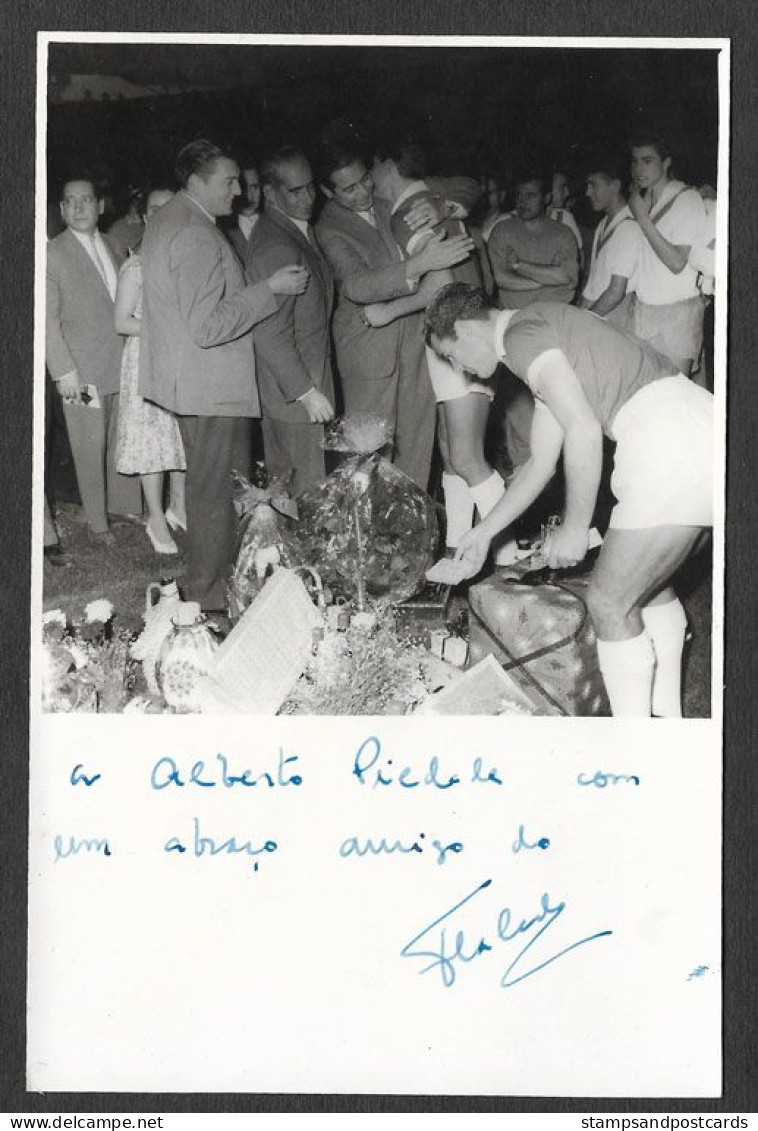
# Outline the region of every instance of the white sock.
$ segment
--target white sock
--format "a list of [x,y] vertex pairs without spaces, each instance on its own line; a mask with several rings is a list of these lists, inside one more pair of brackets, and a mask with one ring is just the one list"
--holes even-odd
[[472,526],[474,514],[474,502],[467,484],[463,478],[454,474],[443,472],[442,477],[442,486],[444,494],[447,525],[446,534],[446,547],[456,548],[461,538]]
[[656,661],[652,695],[652,713],[662,717],[681,717],[681,691],[682,655],[687,625],[687,618],[681,602],[675,597],[671,602],[661,605],[648,605],[641,609],[643,622],[653,645]]
[[643,717],[651,715],[651,695],[655,658],[652,644],[647,632],[643,631],[639,636],[619,641],[597,641],[599,665],[603,676],[613,716],[628,717]]
[[475,487],[469,487],[469,491],[481,518],[486,517],[499,501],[505,492],[505,484],[498,472],[493,470],[492,475]]

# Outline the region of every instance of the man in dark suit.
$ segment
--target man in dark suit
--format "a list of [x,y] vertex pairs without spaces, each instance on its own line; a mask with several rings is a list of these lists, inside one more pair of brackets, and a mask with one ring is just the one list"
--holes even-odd
[[243,269],[246,262],[248,245],[251,234],[261,215],[261,191],[260,174],[252,161],[247,161],[240,176],[242,195],[235,205],[233,215],[220,224],[221,229],[229,240],[237,254]]
[[[337,133],[336,138],[326,137],[321,148],[319,170],[321,186],[328,199],[316,225],[316,234],[334,272],[339,298],[334,317],[334,340],[346,411],[369,412],[385,418],[395,430],[395,465],[425,490],[429,479],[435,427],[435,401],[427,372],[421,331],[422,314],[411,314],[374,328],[364,319],[364,306],[416,294],[420,279],[428,273],[450,267],[468,254],[462,240],[431,241],[423,250],[404,260],[390,229],[392,203],[375,196],[371,173],[367,170],[359,141]],[[451,186],[464,194],[464,205],[471,203],[465,196],[470,183],[461,178]],[[478,190],[474,184],[473,201]]]
[[47,246],[46,315],[46,359],[49,372],[60,393],[84,512],[92,540],[111,545],[115,539],[109,529],[108,514],[132,515],[142,511],[139,479],[118,475],[114,465],[123,341],[114,329],[114,302],[120,261],[98,231],[98,220],[104,209],[104,200],[90,177],[82,176],[62,184],[59,209],[66,229]]
[[246,276],[251,284],[285,263],[298,262],[308,269],[310,278],[303,294],[278,298],[276,314],[256,329],[254,339],[261,404],[265,461],[270,476],[282,476],[292,472],[290,488],[294,494],[321,481],[326,474],[322,444],[325,423],[334,417],[334,393],[330,351],[330,326],[333,298],[332,272],[318,245],[309,222],[317,195],[309,162],[301,152],[286,147],[262,162],[261,173],[266,209],[253,230],[248,246]]
[[307,282],[307,273],[290,260],[247,287],[234,251],[215,225],[216,216],[228,215],[239,192],[239,168],[231,156],[210,141],[197,140],[179,153],[175,172],[182,190],[150,219],[141,248],[144,283],[139,378],[140,394],[177,414],[186,453],[187,563],[187,597],[208,610],[222,610],[226,604],[225,585],[235,546],[232,470],[248,471],[250,460],[250,418],[260,413],[250,329],[277,310],[277,295],[301,293]]

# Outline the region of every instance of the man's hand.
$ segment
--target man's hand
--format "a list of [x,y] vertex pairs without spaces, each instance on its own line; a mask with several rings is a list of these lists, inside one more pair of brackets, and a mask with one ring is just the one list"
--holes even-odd
[[558,526],[552,530],[545,546],[545,550],[549,566],[554,569],[570,568],[576,565],[584,559],[588,551],[589,533],[587,528],[573,528],[569,526]]
[[367,305],[363,307],[362,314],[363,321],[369,326],[375,328],[387,325],[393,320],[390,311],[390,304],[378,302]]
[[436,234],[417,255],[411,257],[410,262],[413,266],[412,274],[420,276],[432,271],[441,270],[451,267],[465,260],[470,254],[474,248],[474,243],[470,236],[462,235],[444,239],[444,233]]
[[61,397],[65,403],[76,404],[82,404],[82,399],[81,395],[82,387],[78,374],[75,371],[65,375],[57,382],[58,389]]
[[447,216],[448,209],[441,198],[437,197],[421,201],[412,206],[405,215],[404,219],[410,229],[414,231],[427,227],[434,227]]
[[519,263],[519,256],[516,250],[510,245],[506,245],[505,250],[505,260],[507,267],[511,270],[517,270]]
[[641,194],[637,185],[633,183],[629,191],[628,202],[630,210],[634,218],[639,222],[649,218],[650,210],[650,204],[648,199]]
[[319,390],[313,388],[306,394],[299,399],[307,414],[310,421],[314,423],[326,423],[332,420],[334,416],[334,409],[327,397],[322,394]]
[[482,529],[481,525],[474,527],[463,535],[456,550],[455,560],[464,562],[468,568],[465,577],[472,577],[479,573],[485,562],[490,545],[491,539]]
[[304,293],[308,283],[309,271],[303,266],[292,264],[281,268],[268,277],[267,281],[274,294],[280,295],[295,296]]

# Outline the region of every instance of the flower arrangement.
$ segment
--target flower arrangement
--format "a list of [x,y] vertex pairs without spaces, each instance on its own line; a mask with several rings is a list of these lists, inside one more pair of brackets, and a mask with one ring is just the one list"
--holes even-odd
[[412,644],[397,635],[393,610],[386,607],[377,610],[374,626],[368,630],[353,624],[343,631],[326,628],[310,662],[281,709],[280,714],[349,715],[385,715],[409,713],[434,691],[459,676],[460,672],[434,657],[422,644]]
[[53,712],[89,711],[94,712],[118,712],[123,710],[130,696],[137,674],[137,667],[128,654],[133,633],[127,629],[113,627],[114,609],[107,599],[98,599],[87,604],[80,619],[71,622],[62,610],[56,609],[43,614],[42,694],[43,709]]

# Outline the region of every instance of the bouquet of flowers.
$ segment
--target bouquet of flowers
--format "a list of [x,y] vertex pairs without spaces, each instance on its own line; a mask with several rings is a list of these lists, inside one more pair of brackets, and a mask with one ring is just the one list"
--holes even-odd
[[298,543],[292,532],[293,521],[298,517],[298,506],[287,494],[286,483],[278,479],[266,482],[265,473],[258,474],[259,483],[252,483],[239,473],[235,473],[236,492],[235,505],[240,521],[240,534],[236,562],[228,587],[227,596],[230,619],[235,623],[260,591],[271,572],[279,566],[290,568],[301,564]]
[[55,712],[87,711],[94,712],[121,712],[129,698],[136,674],[135,666],[129,655],[129,646],[133,635],[129,630],[113,628],[113,606],[105,598],[90,602],[85,608],[83,619],[71,623],[60,608],[43,614],[43,644],[42,687],[43,709]]
[[351,598],[358,609],[364,609],[366,602],[396,604],[408,598],[422,585],[425,571],[432,562],[437,541],[436,507],[427,494],[377,452],[387,445],[392,435],[385,422],[373,416],[347,416],[336,422],[325,438],[325,449],[351,454],[322,484],[301,494],[298,499],[299,521],[297,533],[302,561],[318,569],[323,579],[335,593]]

